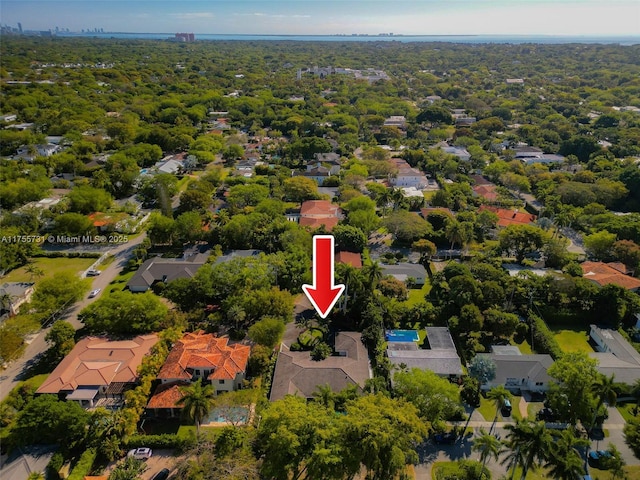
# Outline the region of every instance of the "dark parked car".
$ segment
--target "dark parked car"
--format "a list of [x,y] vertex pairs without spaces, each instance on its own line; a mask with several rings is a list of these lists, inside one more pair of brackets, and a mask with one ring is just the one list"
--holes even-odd
[[457,436],[457,435],[451,432],[447,432],[449,433],[442,433],[434,435],[433,439],[436,444],[454,444],[456,440]]
[[166,480],[168,477],[170,473],[169,469],[165,469],[167,468],[163,469],[157,473],[152,477],[152,480]]
[[511,402],[507,399],[505,399],[503,404],[501,408],[501,412],[502,416],[507,417],[511,416],[512,411],[512,407]]

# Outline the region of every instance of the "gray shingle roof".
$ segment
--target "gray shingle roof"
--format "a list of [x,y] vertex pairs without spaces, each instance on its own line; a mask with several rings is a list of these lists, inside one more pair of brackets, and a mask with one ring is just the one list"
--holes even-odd
[[418,368],[426,370],[430,370],[439,375],[447,376],[452,375],[462,375],[463,372],[460,360],[454,343],[452,339],[448,328],[444,327],[426,327],[428,344],[430,348],[426,349],[420,349],[415,342],[410,343],[406,342],[388,342],[387,355],[392,364],[397,365],[403,364],[410,368]]
[[360,333],[350,332],[341,332],[336,335],[335,348],[336,352],[344,352],[347,356],[333,356],[321,361],[312,361],[309,352],[292,352],[286,345],[282,345],[277,360],[271,389],[270,400],[274,401],[280,399],[289,394],[310,398],[319,385],[329,385],[333,391],[338,392],[351,385],[357,385],[362,388],[366,379],[371,378],[368,355],[365,347],[362,343]]
[[406,263],[402,263],[397,265],[387,265],[385,264],[381,265],[383,270],[383,275],[404,275],[408,277],[420,278],[424,278],[426,276],[426,272],[425,267],[419,264]]
[[491,354],[481,354],[487,356],[495,362],[496,366],[496,376],[493,382],[503,384],[507,383],[507,379],[512,378],[526,378],[533,382],[539,382],[548,383],[552,378],[547,374],[547,370],[553,363],[552,356],[545,354],[517,355]]
[[192,278],[200,267],[205,264],[210,252],[194,254],[187,259],[179,259],[155,257],[147,260],[143,263],[132,277],[127,284],[127,288],[141,288],[145,287],[149,288],[154,283],[158,281],[169,282],[179,278]]
[[392,364],[397,365],[404,364],[409,368],[419,368],[425,370],[430,370],[439,375],[462,375],[463,373],[460,360],[455,350],[443,349],[430,350],[426,349],[420,349],[416,350],[387,350],[387,354]]
[[448,328],[446,327],[426,327],[426,338],[431,349],[452,349],[455,353],[456,348]]

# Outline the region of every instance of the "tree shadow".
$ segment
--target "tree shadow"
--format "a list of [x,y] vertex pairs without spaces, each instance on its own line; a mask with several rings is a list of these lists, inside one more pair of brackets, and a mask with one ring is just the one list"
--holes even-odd
[[26,362],[22,370],[15,378],[18,380],[22,381],[38,375],[51,373],[60,361],[57,357],[56,352],[50,348],[44,352],[42,352]]

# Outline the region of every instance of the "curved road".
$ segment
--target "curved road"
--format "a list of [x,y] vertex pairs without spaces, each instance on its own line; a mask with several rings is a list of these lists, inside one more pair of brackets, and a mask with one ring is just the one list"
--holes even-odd
[[[115,257],[114,261],[104,268],[99,276],[93,278],[91,289],[101,289],[100,294],[91,299],[86,297],[74,305],[61,319],[67,321],[73,325],[76,330],[82,327],[82,323],[78,319],[78,313],[88,305],[98,299],[104,292],[110,283],[120,272],[127,262],[133,251],[146,237],[146,233],[144,232],[128,242],[116,246],[108,251]],[[23,378],[24,373],[36,362],[38,357],[49,348],[45,340],[46,335],[50,327],[41,330],[32,337],[23,354],[20,358],[10,362],[7,368],[0,373],[0,401],[4,399],[8,394]]]

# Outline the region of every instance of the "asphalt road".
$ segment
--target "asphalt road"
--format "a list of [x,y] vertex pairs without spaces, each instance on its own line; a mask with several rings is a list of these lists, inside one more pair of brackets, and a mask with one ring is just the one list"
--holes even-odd
[[[104,268],[97,267],[103,273],[93,278],[91,290],[101,288],[101,293],[91,299],[86,297],[74,305],[61,319],[67,321],[73,325],[76,330],[82,327],[82,323],[78,319],[78,313],[89,304],[97,300],[104,292],[110,283],[119,273],[126,264],[136,246],[140,244],[147,237],[145,232],[126,243],[118,244],[108,252],[115,256],[115,260]],[[22,380],[25,373],[37,360],[40,355],[48,349],[48,345],[44,339],[49,328],[41,329],[37,334],[30,337],[29,342],[22,356],[8,364],[6,369],[0,372],[0,401],[4,399],[12,389]],[[61,257],[60,261],[65,261]]]

